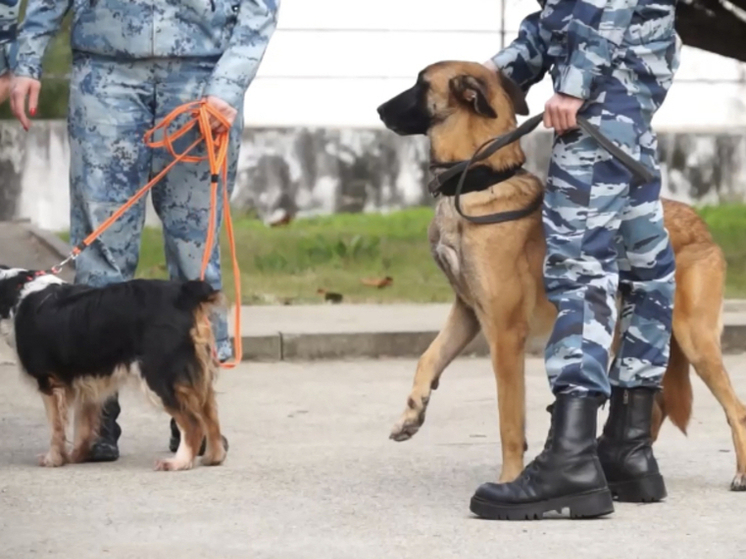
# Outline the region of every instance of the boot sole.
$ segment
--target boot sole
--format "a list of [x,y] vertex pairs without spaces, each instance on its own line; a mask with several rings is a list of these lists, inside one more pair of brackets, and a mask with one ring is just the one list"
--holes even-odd
[[514,505],[497,505],[481,499],[475,496],[471,498],[470,511],[483,518],[494,520],[530,520],[543,519],[544,513],[552,511],[562,512],[563,509],[569,508],[570,518],[591,518],[603,516],[614,512],[612,493],[607,489],[603,489],[581,494],[563,497],[528,504]]
[[655,474],[641,478],[622,482],[608,483],[608,486],[612,494],[619,502],[656,502],[664,499],[667,495],[664,480],[660,474]]

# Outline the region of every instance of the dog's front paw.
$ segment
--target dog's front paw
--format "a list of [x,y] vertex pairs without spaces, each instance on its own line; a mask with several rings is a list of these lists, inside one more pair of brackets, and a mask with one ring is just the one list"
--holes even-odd
[[738,473],[734,478],[731,484],[730,489],[732,491],[736,491],[740,492],[742,491],[746,491],[746,474]]
[[389,438],[395,441],[400,442],[408,440],[416,434],[424,422],[426,409],[425,406],[415,407],[411,407],[406,410],[398,422],[393,427]]
[[165,459],[157,460],[154,467],[155,471],[173,471],[188,470],[193,467],[193,461],[178,460],[175,458],[170,459]]
[[67,458],[65,454],[57,450],[51,450],[47,453],[39,456],[39,465],[43,467],[58,467],[62,466],[67,462]]

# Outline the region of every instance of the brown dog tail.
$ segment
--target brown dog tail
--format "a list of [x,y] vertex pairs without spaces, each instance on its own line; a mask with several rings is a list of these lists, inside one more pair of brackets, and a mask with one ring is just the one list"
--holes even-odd
[[662,380],[662,398],[657,398],[662,413],[661,422],[667,415],[675,426],[685,434],[691,416],[693,399],[693,392],[689,372],[690,364],[674,336],[672,336],[671,341],[669,364]]
[[226,304],[222,292],[211,287],[206,281],[198,280],[184,282],[177,297],[177,306],[192,313],[193,317],[193,323],[190,334],[195,351],[196,361],[190,371],[190,384],[185,387],[181,399],[184,405],[189,400],[188,395],[195,401],[186,407],[203,406],[211,391],[211,387],[217,376],[218,366],[215,353],[215,340],[210,319],[214,306]]

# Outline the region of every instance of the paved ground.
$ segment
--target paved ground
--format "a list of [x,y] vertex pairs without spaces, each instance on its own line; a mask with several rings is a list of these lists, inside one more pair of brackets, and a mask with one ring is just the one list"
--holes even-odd
[[[42,403],[9,365],[0,368],[0,558],[178,558],[370,559],[507,557],[602,558],[670,557],[727,559],[744,556],[746,494],[727,491],[736,465],[729,431],[721,410],[700,381],[695,381],[695,409],[688,439],[667,424],[656,450],[671,494],[666,502],[652,505],[617,504],[615,515],[599,520],[573,521],[557,518],[540,522],[498,523],[472,518],[467,503],[478,483],[497,477],[500,456],[493,380],[487,360],[463,358],[451,366],[433,398],[424,429],[410,442],[394,443],[386,437],[403,408],[415,363],[411,360],[257,364],[224,373],[219,382],[221,420],[232,447],[224,466],[174,473],[152,472],[153,459],[167,455],[167,419],[134,391],[123,395],[121,461],[109,465],[88,464],[45,470],[34,465],[48,439]],[[547,432],[549,395],[539,360],[532,360],[528,367],[529,455],[536,454]],[[746,399],[746,357],[731,356],[726,360],[741,397]]]

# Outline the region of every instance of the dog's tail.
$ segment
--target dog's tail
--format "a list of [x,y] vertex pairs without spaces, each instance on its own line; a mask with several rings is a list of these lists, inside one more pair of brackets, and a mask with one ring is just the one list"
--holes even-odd
[[674,335],[671,339],[670,355],[668,366],[662,381],[662,391],[657,400],[658,405],[662,414],[660,421],[668,416],[674,425],[685,434],[691,417],[693,398],[693,394],[689,371],[691,366]]
[[220,290],[215,290],[208,282],[201,280],[191,280],[183,283],[177,296],[176,301],[177,306],[185,310],[191,311],[202,305],[210,305],[220,303],[222,299],[222,294]]
[[215,305],[224,304],[225,300],[221,291],[213,288],[210,284],[202,280],[194,280],[184,282],[177,297],[177,306],[193,314],[193,325],[190,331],[190,335],[196,352],[196,360],[195,367],[190,372],[192,385],[188,390],[195,390],[194,395],[201,404],[209,397],[211,385],[217,377],[217,363],[214,351],[215,341],[211,323],[211,313]]

